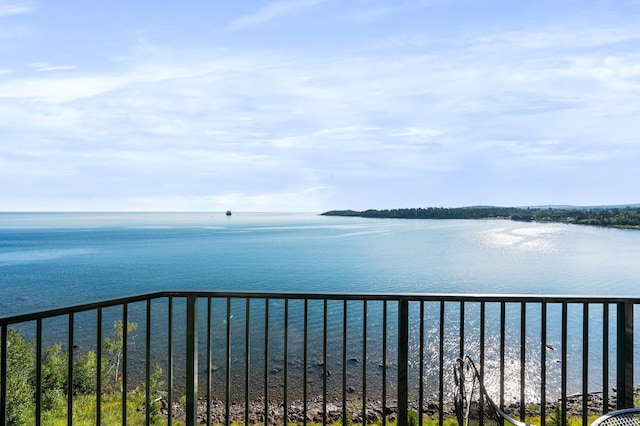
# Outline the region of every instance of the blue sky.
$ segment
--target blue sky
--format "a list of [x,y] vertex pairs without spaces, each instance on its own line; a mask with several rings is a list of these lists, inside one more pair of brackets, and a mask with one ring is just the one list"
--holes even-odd
[[428,0],[132,1],[36,1],[0,0],[0,211],[221,211],[309,211],[440,206],[573,204],[578,205],[640,203],[640,1],[547,0],[525,1]]

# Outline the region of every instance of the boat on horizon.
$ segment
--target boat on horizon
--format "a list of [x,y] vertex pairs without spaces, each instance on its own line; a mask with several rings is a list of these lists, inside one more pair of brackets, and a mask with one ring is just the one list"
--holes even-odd
[[227,210],[226,212],[226,216],[231,216],[232,214],[231,210]]

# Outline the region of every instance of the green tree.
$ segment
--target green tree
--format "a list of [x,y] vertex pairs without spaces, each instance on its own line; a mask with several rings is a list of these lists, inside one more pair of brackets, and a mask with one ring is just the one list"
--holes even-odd
[[94,351],[89,351],[77,361],[74,363],[73,382],[73,391],[74,395],[80,395],[91,394],[95,392],[97,383],[96,379],[97,359],[96,355]]
[[67,384],[67,371],[68,365],[67,356],[67,352],[63,350],[61,342],[45,348],[42,364],[42,379],[41,383],[42,387],[42,404],[44,409],[52,409],[57,406],[64,404]]
[[[121,362],[123,354],[123,349],[124,327],[122,321],[116,321],[114,324],[114,330],[111,337],[105,337],[104,342],[104,349],[106,354],[107,366],[107,375],[113,377],[113,385],[117,384],[120,373]],[[137,329],[138,323],[127,321],[126,331],[127,335],[127,345],[128,345],[133,343],[133,339],[128,337],[130,333],[131,333]]]
[[149,411],[150,419],[150,424],[157,424],[162,421],[163,417],[161,411],[160,399],[163,394],[163,389],[164,383],[161,379],[163,371],[159,365],[156,365],[154,372],[150,376],[149,384],[150,394],[150,400],[147,406],[146,393],[146,384],[144,383],[137,387],[131,395],[131,399],[139,406],[141,412]]
[[[7,392],[6,425],[28,425],[31,418],[34,406],[34,385],[33,381],[35,377],[35,354],[33,344],[24,340],[16,329],[8,329],[7,338],[7,369],[11,374],[7,374]],[[0,351],[5,349],[0,347]]]
[[[68,359],[69,353],[63,349],[61,343],[57,343],[45,349],[42,364],[42,403],[44,409],[52,409],[58,406],[64,405],[68,391]],[[96,382],[96,371],[97,361],[95,352],[90,351],[84,355],[77,358],[79,359],[73,365],[73,395],[91,394],[95,392]]]

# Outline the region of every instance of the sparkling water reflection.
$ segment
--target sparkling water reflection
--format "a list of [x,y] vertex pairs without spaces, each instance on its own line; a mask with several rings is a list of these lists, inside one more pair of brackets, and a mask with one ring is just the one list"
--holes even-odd
[[[244,214],[240,212],[229,218],[222,213],[178,214],[0,214],[0,316],[161,290],[214,290],[361,293],[491,293],[600,295],[639,296],[640,269],[640,232],[550,224],[520,223],[502,220],[481,221],[385,220],[327,217],[310,214]],[[283,328],[283,301],[273,300],[270,305],[269,354],[264,353],[264,306],[257,302],[251,306],[250,364],[252,397],[264,394],[263,370],[268,367],[274,394],[280,391],[284,369]],[[372,394],[382,379],[381,305],[372,302],[367,315],[368,359],[362,357],[362,306],[348,304],[348,381],[357,393],[362,385],[359,373],[365,362]],[[560,335],[550,328],[547,340],[554,349],[540,350],[540,307],[527,310],[526,363],[527,400],[539,398],[540,356],[547,357],[547,386],[552,394],[559,386]],[[427,394],[436,394],[441,367],[437,358],[440,343],[439,304],[429,304],[425,314],[425,385]],[[292,300],[289,309],[287,367],[290,382],[301,383],[305,366],[302,359],[302,307]],[[317,362],[322,356],[323,305],[309,305],[310,342],[307,367],[312,392],[322,388],[324,367]],[[329,384],[342,384],[342,303],[328,302],[331,331],[327,334]],[[244,301],[233,300],[230,325],[233,344],[231,376],[235,384],[244,381]],[[484,344],[489,387],[497,390],[500,346],[497,336],[499,304],[487,306],[487,326]],[[226,328],[226,306],[213,309],[213,381],[218,390],[224,383],[227,368],[221,358]],[[519,327],[506,335],[505,373],[508,396],[519,393],[521,364]],[[601,357],[596,349],[602,345],[600,306],[590,307],[590,389],[601,388]],[[155,360],[166,357],[166,307],[160,304],[153,309],[152,346]],[[459,351],[459,316],[454,305],[444,320],[445,367]],[[465,317],[465,351],[480,354],[478,306],[469,305]],[[568,343],[571,392],[580,388],[581,359],[576,358],[582,337],[571,334]],[[395,330],[392,320],[387,327],[389,379],[395,376]],[[420,356],[417,338],[412,337],[410,361],[414,393]],[[81,346],[91,348],[90,320],[75,321],[83,330],[78,336],[88,336]],[[582,312],[569,307],[569,327],[582,322]],[[549,323],[556,323],[561,314],[559,305],[549,305]],[[517,324],[521,320],[516,306],[507,305],[507,318]],[[132,306],[131,317],[144,330],[145,316]],[[411,305],[412,336],[417,336],[416,306]],[[138,337],[131,353],[144,353],[144,343]],[[174,337],[178,345],[184,338],[179,320]],[[106,312],[105,331],[119,314]],[[396,306],[390,303],[388,315],[395,320]],[[203,373],[212,368],[202,359]],[[131,371],[140,370],[140,365],[133,363]]]

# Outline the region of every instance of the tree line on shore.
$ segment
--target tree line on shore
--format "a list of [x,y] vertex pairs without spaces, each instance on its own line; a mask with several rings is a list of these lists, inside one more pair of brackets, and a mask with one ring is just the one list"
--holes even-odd
[[441,207],[389,209],[380,210],[372,209],[362,211],[346,210],[335,210],[321,213],[326,216],[338,216],[376,218],[422,219],[508,219],[518,221],[553,222],[630,229],[640,229],[640,207],[623,207],[581,208],[525,207],[499,207],[482,206],[478,207],[445,208]]

